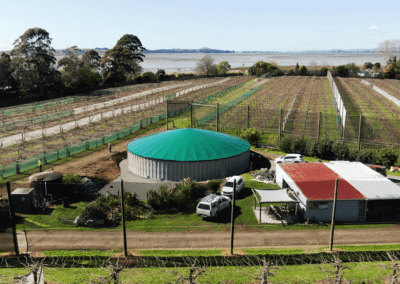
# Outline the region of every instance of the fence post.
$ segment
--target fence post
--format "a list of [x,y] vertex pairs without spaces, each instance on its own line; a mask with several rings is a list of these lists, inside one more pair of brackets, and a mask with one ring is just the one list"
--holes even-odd
[[167,99],[166,113],[166,118],[167,132],[168,130],[168,101]]
[[10,182],[8,180],[7,182],[7,190],[8,198],[9,210],[11,221],[13,236],[14,246],[16,255],[19,256],[18,239],[17,241],[16,227],[15,216],[14,207],[12,202],[10,186]]
[[282,108],[280,109],[279,124],[279,134],[278,141],[282,140],[281,139],[281,131],[282,117]]
[[362,127],[361,128],[362,124],[362,115],[360,115],[359,126],[358,141],[358,147],[360,151],[361,147],[361,133],[362,135],[361,131]]
[[217,103],[217,109],[216,124],[217,132],[219,132],[219,103]]
[[247,128],[249,128],[249,110],[250,106],[248,104],[247,107],[247,121],[246,125],[247,123]]
[[318,140],[319,140],[320,134],[320,126],[321,116],[321,112],[319,112],[318,124],[317,139]]
[[191,106],[190,109],[190,128],[193,128],[193,104],[192,106],[193,101],[192,99],[190,106]]

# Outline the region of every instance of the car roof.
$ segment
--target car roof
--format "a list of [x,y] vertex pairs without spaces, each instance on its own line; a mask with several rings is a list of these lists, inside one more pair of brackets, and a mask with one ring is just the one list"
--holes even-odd
[[293,154],[287,154],[286,156],[292,155],[297,156],[302,156],[302,154],[297,154],[291,153]]
[[233,182],[234,179],[239,180],[240,179],[244,179],[240,176],[231,176],[233,177],[228,177],[227,180],[227,182]]
[[219,198],[221,196],[214,194],[210,194],[208,195],[203,198],[202,198],[200,202],[207,203],[211,203],[215,200]]

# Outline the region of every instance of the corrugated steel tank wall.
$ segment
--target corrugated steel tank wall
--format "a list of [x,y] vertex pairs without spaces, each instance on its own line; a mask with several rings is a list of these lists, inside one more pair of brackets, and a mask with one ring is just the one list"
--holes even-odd
[[241,173],[247,169],[249,165],[250,151],[247,151],[239,155],[224,159],[207,161],[201,161],[185,162],[160,160],[142,157],[135,155],[128,151],[128,166],[131,171],[136,174],[145,177],[149,176],[150,179],[173,181],[179,181],[190,176],[193,180],[202,181],[218,178],[226,177]]

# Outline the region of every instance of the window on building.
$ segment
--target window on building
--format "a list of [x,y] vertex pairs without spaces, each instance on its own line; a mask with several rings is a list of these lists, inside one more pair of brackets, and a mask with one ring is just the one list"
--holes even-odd
[[323,201],[315,202],[317,201],[313,201],[309,203],[309,209],[316,209],[323,210],[328,209],[328,206],[329,202],[327,201]]

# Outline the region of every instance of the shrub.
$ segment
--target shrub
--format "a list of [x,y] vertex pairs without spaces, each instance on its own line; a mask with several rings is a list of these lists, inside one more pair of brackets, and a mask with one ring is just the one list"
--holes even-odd
[[343,77],[347,77],[349,75],[349,71],[347,67],[343,65],[342,65],[335,67],[335,71],[339,76]]
[[165,186],[160,186],[159,191],[150,190],[148,196],[148,204],[152,207],[157,210],[167,210],[179,208],[184,210],[189,208],[193,205],[194,197],[193,199],[194,191],[197,185],[196,182],[192,182],[189,178],[189,181],[183,181],[180,183],[176,183],[174,187],[169,188]]
[[283,137],[280,142],[279,145],[280,150],[284,152],[289,153],[291,151],[292,143],[292,138],[288,137]]
[[156,82],[156,78],[154,73],[150,72],[147,72],[142,75],[143,79],[143,82],[146,83]]
[[85,220],[90,219],[102,219],[106,220],[107,218],[106,214],[99,208],[94,204],[89,204],[81,213],[79,216],[80,216],[80,218]]
[[366,149],[361,149],[363,150],[359,151],[358,159],[360,162],[367,163],[374,163],[378,160],[377,158],[377,154],[374,150]]
[[381,148],[377,154],[377,162],[382,165],[383,165],[388,168],[396,164],[399,156],[398,153],[386,148]]
[[348,149],[347,145],[346,145],[341,142],[337,141],[332,144],[332,152],[336,157],[338,160],[343,159],[343,160],[348,157],[348,153],[349,149]]
[[252,145],[258,145],[261,139],[260,132],[255,128],[246,128],[242,131],[241,132],[240,136],[243,140],[244,139],[250,143]]
[[364,68],[369,69],[370,69],[374,66],[371,62],[367,62],[365,63],[364,64]]
[[305,154],[306,152],[306,142],[304,138],[298,138],[296,139],[292,139],[291,148],[291,152],[294,153]]
[[316,157],[318,154],[317,148],[318,146],[318,141],[310,140],[309,139],[306,143],[306,151],[307,155],[308,155],[312,157]]
[[213,193],[216,193],[219,189],[222,182],[222,180],[220,179],[213,179],[209,181],[207,185],[207,189]]
[[68,174],[62,177],[62,183],[71,184],[83,184],[84,182],[80,176],[79,174]]
[[354,148],[349,148],[348,151],[348,156],[350,160],[358,160],[359,158],[359,153],[358,149]]
[[301,65],[299,69],[300,73],[300,74],[305,75],[307,73],[307,69],[306,66],[302,65]]
[[327,73],[329,69],[325,67],[323,67],[322,69],[321,67],[320,74],[322,76],[327,76]]
[[326,140],[322,140],[318,142],[317,147],[317,157],[321,158],[322,159],[328,159],[332,154],[332,141],[327,139]]
[[378,62],[374,64],[374,68],[375,67],[378,69],[382,68],[381,67],[381,63]]

